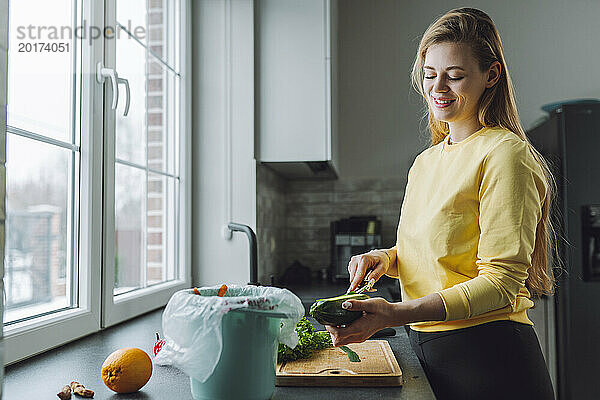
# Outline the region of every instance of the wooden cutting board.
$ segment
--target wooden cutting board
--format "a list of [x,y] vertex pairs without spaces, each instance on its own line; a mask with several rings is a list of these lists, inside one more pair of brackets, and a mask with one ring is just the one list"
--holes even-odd
[[361,359],[361,362],[350,362],[347,354],[338,348],[332,348],[316,351],[310,359],[298,360],[277,365],[276,376],[276,386],[283,386],[360,386],[364,387],[379,386],[402,386],[402,373],[395,357],[388,342],[384,340],[368,340],[362,343],[348,345],[348,347],[357,353]]

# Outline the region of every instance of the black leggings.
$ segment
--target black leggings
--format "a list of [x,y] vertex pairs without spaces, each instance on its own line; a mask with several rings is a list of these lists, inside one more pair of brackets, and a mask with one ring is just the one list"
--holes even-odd
[[409,329],[409,334],[411,345],[421,363],[438,400],[466,400],[475,399],[479,400],[500,399],[506,400],[521,399],[549,400],[555,398],[550,378],[537,337],[532,326],[512,321],[494,321],[471,327],[443,332],[419,332]]

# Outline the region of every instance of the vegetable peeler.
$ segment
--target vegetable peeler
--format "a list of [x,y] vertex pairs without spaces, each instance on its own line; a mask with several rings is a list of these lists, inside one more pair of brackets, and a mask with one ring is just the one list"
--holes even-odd
[[367,284],[358,289],[353,292],[357,294],[358,294],[362,293],[366,291],[372,291],[372,289],[375,283],[376,283],[375,279],[370,279]]

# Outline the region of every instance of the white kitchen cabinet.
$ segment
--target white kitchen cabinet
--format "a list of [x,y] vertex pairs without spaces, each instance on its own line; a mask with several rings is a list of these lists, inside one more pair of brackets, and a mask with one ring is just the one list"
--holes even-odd
[[[335,169],[337,144],[336,131],[336,78],[335,57],[337,46],[337,0],[259,0],[256,4],[255,18],[256,28],[255,36],[256,66],[256,135],[255,150],[256,159],[287,177],[335,177]],[[314,175],[314,168],[324,170]]]

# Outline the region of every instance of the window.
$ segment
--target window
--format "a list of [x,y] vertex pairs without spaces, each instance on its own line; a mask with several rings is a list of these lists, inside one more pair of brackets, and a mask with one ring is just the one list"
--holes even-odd
[[[108,326],[128,318],[133,310],[140,312],[155,308],[166,301],[173,291],[172,287],[181,285],[181,252],[186,250],[181,246],[181,207],[182,202],[181,173],[182,147],[180,143],[181,118],[173,118],[181,113],[181,51],[180,14],[177,2],[162,0],[122,0],[117,2],[113,13],[109,13],[109,24],[117,27],[117,39],[110,42],[107,53],[107,62],[114,65],[119,77],[126,80],[131,92],[128,101],[120,101],[115,114],[105,117],[105,132],[110,132],[107,136],[106,149],[105,189],[106,201],[105,213],[115,217],[105,221],[105,241],[115,245],[105,248],[105,260],[113,264],[111,274],[105,276],[105,281],[111,282],[104,291],[104,324]],[[145,35],[136,35],[135,26],[145,26]],[[149,291],[154,292],[151,299],[144,295]]]
[[[77,61],[76,40],[65,41],[70,51],[40,52],[27,48],[35,42],[25,42],[20,46],[16,46],[24,29],[10,31],[8,75],[7,156],[6,172],[7,196],[5,285],[6,297],[4,323],[10,325],[36,316],[58,310],[77,307],[76,262],[76,236],[79,221],[78,204],[80,183],[79,176],[80,136],[75,115],[78,111],[80,65]],[[76,4],[68,0],[60,0],[54,7],[31,7],[31,1],[13,1],[10,5],[10,25],[24,27],[33,24],[74,27],[77,16]]]
[[[189,125],[184,105],[189,94],[186,77],[187,22],[182,19],[189,1],[147,0],[108,0],[97,2],[81,0],[11,0],[9,4],[8,96],[5,297],[4,321],[6,361],[10,363],[163,305],[174,291],[190,286],[188,237],[189,189],[185,184],[189,171]],[[102,84],[97,79],[99,65],[107,77]]]

